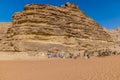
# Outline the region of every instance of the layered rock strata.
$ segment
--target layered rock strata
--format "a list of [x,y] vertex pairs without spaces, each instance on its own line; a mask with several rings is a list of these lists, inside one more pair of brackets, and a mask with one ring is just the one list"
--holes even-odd
[[[94,42],[101,44],[101,42],[105,43],[110,42],[112,42],[112,39],[110,35],[104,31],[104,29],[97,23],[92,19],[88,17],[80,10],[79,10],[78,6],[68,2],[60,7],[53,6],[41,4],[30,4],[25,6],[23,11],[15,13],[12,18],[12,28],[7,33],[7,34],[11,34],[11,36],[13,40],[14,48],[19,51],[24,51],[37,50],[44,51],[48,50],[52,48],[58,48],[61,50],[73,50],[89,47],[87,48],[95,47],[96,44],[93,45]],[[84,47],[81,45],[85,45]]]
[[3,37],[4,36],[5,36],[6,32],[7,34],[8,29],[12,27],[12,23],[10,22],[0,22],[0,41]]
[[10,34],[7,34],[10,29],[11,29],[12,25],[12,23],[10,22],[0,22],[0,51],[13,51],[14,49],[12,46],[12,38],[10,37],[9,39]]
[[109,35],[104,31],[102,27],[101,27],[94,21],[90,18],[88,17],[82,12],[74,5],[69,3],[66,3],[66,4],[60,7],[51,6],[47,5],[35,4],[30,4],[25,6],[23,11],[21,12],[19,12],[13,15],[13,28],[15,29],[14,32],[15,35],[28,35],[32,34],[39,35],[44,35],[61,36],[67,36],[80,38],[89,39],[100,40],[107,41],[111,41],[111,39]]

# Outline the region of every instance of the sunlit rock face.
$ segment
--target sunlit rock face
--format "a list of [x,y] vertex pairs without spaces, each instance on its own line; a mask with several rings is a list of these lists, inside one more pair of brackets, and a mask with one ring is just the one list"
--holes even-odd
[[3,37],[4,35],[5,37],[5,33],[6,34],[8,29],[11,27],[12,27],[12,23],[10,22],[0,22],[0,41]]
[[7,34],[7,33],[10,29],[12,27],[12,23],[10,22],[0,22],[0,51],[4,51],[8,50],[6,51],[10,50],[14,50],[13,47],[11,47],[12,42],[10,41],[12,40],[7,37],[11,34]]
[[60,7],[42,4],[29,4],[25,6],[23,11],[15,13],[12,18],[12,27],[8,32],[8,34],[11,34],[11,38],[14,40],[12,42],[15,50],[22,51],[30,51],[37,50],[42,51],[46,51],[52,48],[57,48],[64,51],[71,51],[83,49],[87,48],[91,48],[89,49],[96,47],[97,49],[95,42],[99,44],[99,43],[103,42],[107,43],[108,42],[112,42],[112,39],[110,35],[104,31],[104,29],[97,24],[94,20],[86,16],[79,8],[79,7],[69,2],[68,2]]

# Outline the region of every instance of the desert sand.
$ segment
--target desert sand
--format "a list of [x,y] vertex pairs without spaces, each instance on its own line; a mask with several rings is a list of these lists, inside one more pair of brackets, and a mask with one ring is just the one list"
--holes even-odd
[[1,60],[0,63],[0,80],[120,80],[120,57],[119,55],[117,56],[113,56],[98,58],[100,57],[93,57],[89,59],[55,59],[37,60],[4,60],[5,61]]

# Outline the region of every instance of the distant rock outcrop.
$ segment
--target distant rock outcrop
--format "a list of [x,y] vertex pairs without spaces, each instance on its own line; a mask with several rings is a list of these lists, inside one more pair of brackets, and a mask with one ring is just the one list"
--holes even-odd
[[109,29],[105,29],[105,30],[112,38],[114,42],[116,42],[120,41],[120,27],[117,27],[119,28],[108,30]]
[[10,29],[12,27],[12,23],[10,22],[0,22],[0,51],[3,51],[14,50],[12,46],[11,47],[12,41],[10,38],[7,37],[11,34],[7,34],[7,33]]
[[75,5],[69,2],[68,2],[60,7],[53,6],[41,4],[30,4],[25,6],[23,11],[15,13],[12,18],[12,27],[7,33],[7,34],[11,34],[12,44],[14,45],[14,49],[20,51],[31,51],[33,50],[46,51],[49,49],[54,48],[58,48],[61,50],[78,50],[88,48],[97,48],[96,44],[104,44],[103,42],[107,43],[108,42],[112,42],[112,39],[110,35],[97,23],[92,19],[86,16],[83,12],[79,10],[78,6]]
[[5,35],[7,32],[8,28],[12,27],[12,23],[10,22],[0,22],[0,41],[4,35],[5,37]]

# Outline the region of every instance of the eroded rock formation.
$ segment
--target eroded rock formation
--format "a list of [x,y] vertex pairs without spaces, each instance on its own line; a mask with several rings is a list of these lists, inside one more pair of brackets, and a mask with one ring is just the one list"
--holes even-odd
[[[33,50],[46,51],[52,48],[58,48],[61,50],[72,50],[72,51],[77,49],[78,50],[86,48],[97,48],[96,44],[102,44],[100,45],[110,42],[112,42],[112,39],[110,35],[104,31],[104,29],[97,23],[92,19],[88,17],[80,10],[79,10],[78,6],[75,5],[69,2],[68,2],[60,7],[53,6],[41,4],[30,4],[25,6],[23,11],[15,13],[12,18],[12,28],[6,33],[9,34],[10,34],[12,41],[15,50],[22,51],[28,51]],[[99,46],[102,47],[104,46]]]
[[12,27],[12,23],[10,22],[0,22],[0,39],[1,39],[3,35],[7,33],[8,28]]
[[12,41],[9,37],[8,39],[9,34],[6,33],[10,30],[11,26],[12,28],[12,23],[10,22],[0,22],[0,51],[4,51],[13,50],[15,50],[11,47]]
[[60,7],[51,6],[47,5],[35,4],[30,4],[25,6],[23,11],[18,13],[14,14],[13,19],[13,27],[15,30],[14,29],[14,34],[18,35],[22,34],[27,35],[44,35],[61,36],[65,36],[81,38],[89,39],[100,40],[107,41],[111,41],[111,39],[109,35],[104,31],[102,27],[101,27],[94,21],[90,18],[88,17],[82,12],[78,9],[78,7],[70,3],[66,3],[66,4]]

